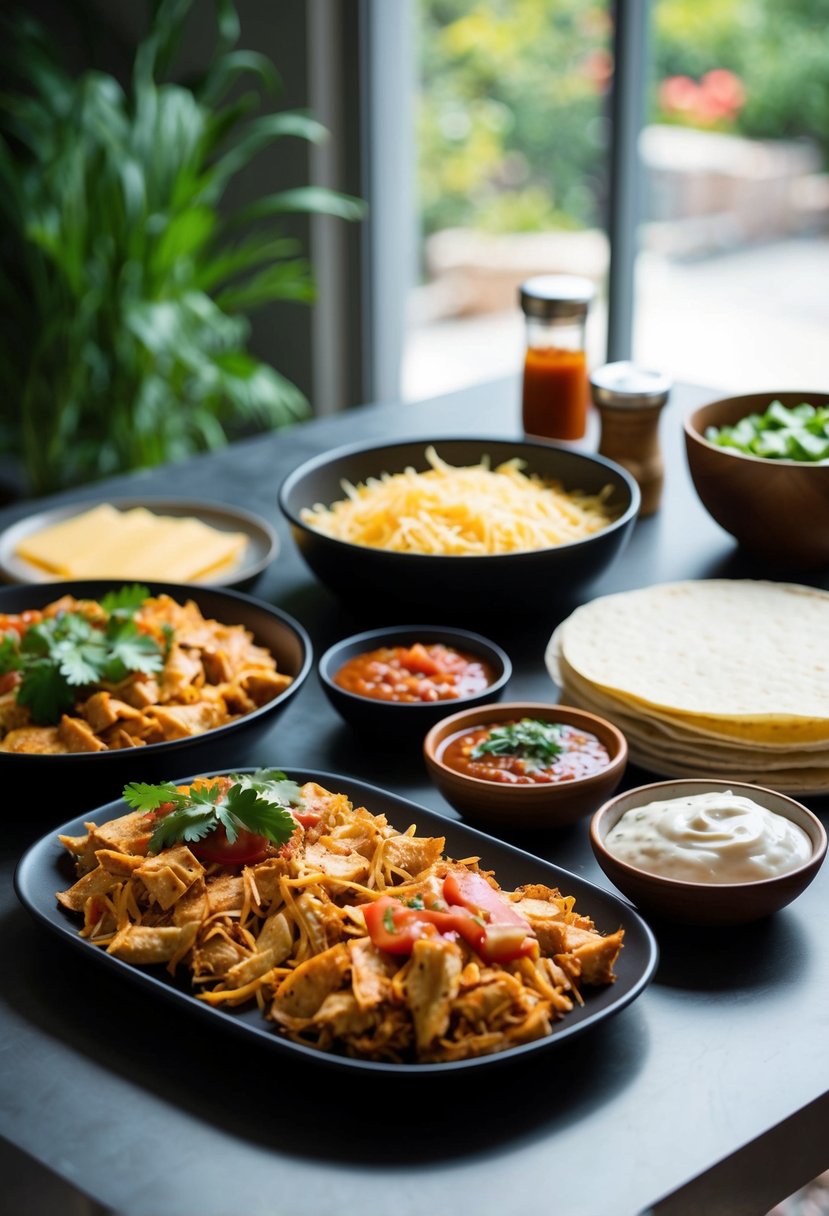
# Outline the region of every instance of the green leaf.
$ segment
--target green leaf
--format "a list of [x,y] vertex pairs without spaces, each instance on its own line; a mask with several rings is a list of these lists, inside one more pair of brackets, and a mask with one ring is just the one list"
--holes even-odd
[[125,802],[135,810],[143,812],[149,812],[168,802],[178,802],[186,799],[186,795],[181,793],[173,783],[169,782],[154,784],[134,782],[125,785],[122,796]]
[[229,312],[238,311],[251,311],[276,299],[283,299],[311,303],[316,293],[310,267],[306,259],[295,259],[288,262],[278,263],[266,269],[240,285],[222,290],[217,294],[216,301],[220,307]]
[[0,640],[0,675],[19,669],[21,664],[19,641],[16,634],[6,634]]
[[281,233],[280,218],[298,210],[354,219],[364,211],[359,201],[309,187],[283,192],[247,231],[221,213],[223,195],[259,154],[271,153],[274,141],[289,137],[319,142],[328,136],[324,127],[304,111],[262,112],[279,80],[274,67],[255,50],[235,50],[240,23],[232,0],[217,0],[214,48],[203,77],[194,84],[170,83],[183,29],[194,16],[191,0],[153,0],[148,31],[137,46],[128,85],[96,70],[70,75],[36,21],[20,21],[0,45],[4,93],[0,101],[0,215],[4,236],[0,253],[0,302],[5,324],[0,371],[5,390],[0,401],[0,440],[25,469],[28,492],[39,495],[120,472],[184,458],[260,429],[290,425],[311,412],[305,397],[274,368],[251,359],[249,314],[274,299],[308,303],[314,296],[313,276],[299,243]]
[[473,760],[486,755],[519,757],[535,767],[545,767],[552,763],[565,750],[560,741],[562,728],[557,724],[526,718],[516,722],[493,727],[485,738],[474,747],[470,755]]
[[22,656],[33,656],[44,657],[50,654],[52,643],[52,635],[56,622],[39,622],[30,626],[26,631],[21,641],[20,647]]
[[298,784],[288,779],[280,769],[260,769],[251,774],[233,774],[233,782],[243,789],[250,788],[258,792],[264,798],[281,806],[301,806],[303,801]]
[[240,212],[235,222],[245,224],[278,215],[298,213],[331,215],[349,221],[363,220],[368,212],[367,204],[358,198],[324,187],[307,186],[290,189],[261,198]]
[[50,659],[57,667],[68,684],[76,687],[95,684],[100,678],[101,672],[107,660],[107,648],[102,636],[99,640],[79,641],[70,637],[57,641],[52,647]]
[[138,810],[154,810],[166,802],[175,801],[175,809],[160,819],[151,838],[150,851],[154,852],[182,841],[201,840],[219,826],[224,827],[229,843],[235,843],[241,828],[265,837],[273,844],[281,844],[290,839],[296,829],[296,822],[282,799],[291,799],[301,804],[298,787],[278,770],[259,770],[252,775],[233,776],[231,788],[223,795],[218,784],[181,793],[168,782],[156,787],[135,783],[125,787],[123,798]]
[[267,92],[276,93],[281,85],[280,77],[274,66],[267,57],[255,51],[243,50],[235,50],[214,61],[208,72],[195,87],[200,100],[205,107],[215,109],[233,85],[244,75],[252,75],[258,78]]
[[62,714],[72,708],[75,698],[75,694],[58,668],[49,659],[37,659],[27,666],[17,690],[17,703],[29,708],[33,722],[41,726],[58,722]]
[[147,588],[136,585],[105,596],[100,606],[109,605],[110,613],[104,623],[91,619],[82,612],[64,612],[30,626],[20,642],[17,666],[23,675],[17,694],[18,702],[31,708],[34,720],[41,724],[58,721],[62,713],[73,706],[79,688],[100,685],[102,680],[120,682],[131,671],[156,672],[163,668],[163,651],[152,637],[139,631],[133,619],[134,611],[148,596]]
[[280,113],[263,116],[250,122],[245,132],[229,150],[217,160],[212,169],[215,180],[223,185],[276,139],[291,136],[301,138],[316,144],[323,143],[328,136],[328,131],[323,125],[306,113],[298,111],[284,111]]
[[216,826],[216,814],[214,805],[202,803],[181,805],[159,819],[153,831],[148,848],[150,853],[157,853],[164,848],[171,847],[183,841],[189,843],[195,842],[205,838]]
[[127,672],[140,671],[149,674],[161,671],[164,664],[164,657],[154,638],[139,631],[134,621],[130,620],[118,623],[115,632],[108,628],[108,654],[105,648],[103,672],[105,678],[116,682],[124,678]]
[[139,584],[123,585],[117,590],[106,593],[100,600],[101,606],[109,616],[120,616],[124,614],[132,616],[138,611],[146,600],[150,598],[150,591],[145,585]]
[[257,266],[265,265],[272,261],[294,256],[300,250],[300,243],[292,238],[281,238],[271,239],[259,233],[229,249],[226,253],[216,255],[196,268],[196,282],[201,291],[209,291],[221,285],[232,277]]
[[288,841],[296,829],[296,822],[288,809],[265,797],[254,788],[243,788],[237,785],[231,787],[227,795],[226,802],[227,810],[246,829],[263,836],[275,844],[282,844]]

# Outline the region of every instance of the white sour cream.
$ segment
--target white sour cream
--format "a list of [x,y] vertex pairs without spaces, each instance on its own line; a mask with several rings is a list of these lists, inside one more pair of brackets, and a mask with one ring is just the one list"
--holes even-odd
[[811,842],[806,832],[788,819],[745,797],[727,790],[650,803],[629,809],[606,835],[605,844],[609,852],[637,868],[666,877],[695,882],[726,883],[762,880],[793,870],[808,861],[812,852]]

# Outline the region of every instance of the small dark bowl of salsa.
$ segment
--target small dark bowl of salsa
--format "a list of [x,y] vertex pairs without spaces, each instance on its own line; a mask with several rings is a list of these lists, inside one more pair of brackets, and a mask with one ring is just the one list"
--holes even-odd
[[624,735],[611,722],[574,707],[543,703],[503,703],[449,714],[431,728],[424,741],[424,759],[432,780],[449,803],[467,819],[489,827],[560,827],[591,814],[619,785],[627,764],[627,745]]
[[318,672],[323,689],[334,708],[355,729],[389,734],[418,733],[421,739],[431,726],[457,708],[484,705],[500,698],[513,670],[508,654],[496,643],[476,633],[460,629],[415,625],[389,627],[367,631],[341,640],[328,648],[319,661]]

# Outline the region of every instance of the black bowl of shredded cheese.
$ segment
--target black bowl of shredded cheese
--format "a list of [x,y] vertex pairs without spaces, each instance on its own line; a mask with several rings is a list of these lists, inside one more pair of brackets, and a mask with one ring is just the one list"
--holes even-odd
[[350,446],[310,459],[287,477],[279,489],[279,504],[303,558],[314,574],[338,596],[361,605],[380,599],[387,606],[469,613],[545,611],[553,598],[572,595],[603,573],[625,547],[641,501],[636,481],[624,468],[601,456],[539,441],[468,438],[416,439],[389,444]]

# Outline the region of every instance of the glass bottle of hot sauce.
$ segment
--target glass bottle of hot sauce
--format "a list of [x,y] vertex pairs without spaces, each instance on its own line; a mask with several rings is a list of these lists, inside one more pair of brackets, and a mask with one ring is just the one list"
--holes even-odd
[[524,432],[527,436],[561,440],[576,440],[585,436],[589,399],[588,377],[585,344],[586,319],[595,288],[589,279],[575,275],[535,275],[520,286],[520,303],[526,319],[526,348],[522,388],[522,419]]

